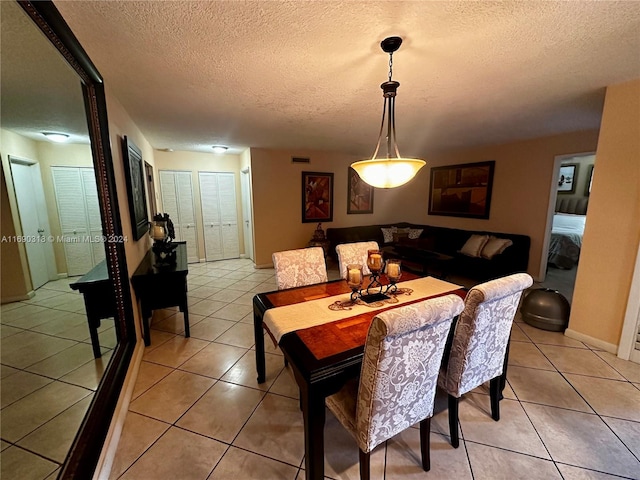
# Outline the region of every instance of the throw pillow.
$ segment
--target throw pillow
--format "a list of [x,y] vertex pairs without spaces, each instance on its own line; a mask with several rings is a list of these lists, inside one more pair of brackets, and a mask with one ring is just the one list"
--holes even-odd
[[381,228],[381,229],[383,236],[384,243],[389,243],[393,242],[393,235],[396,231],[397,229],[396,227],[392,227],[384,228],[385,227]]
[[484,258],[491,259],[495,256],[504,252],[504,250],[513,244],[512,240],[507,239],[503,239],[492,236],[490,236],[489,239],[483,248],[480,255]]
[[408,238],[411,239],[415,239],[419,238],[423,231],[423,229],[416,229],[410,228],[409,231]]
[[408,238],[410,229],[408,227],[406,228],[396,228],[396,230],[393,234],[393,242],[398,242],[404,239]]
[[489,235],[481,235],[473,234],[466,242],[460,251],[463,254],[472,257],[479,257],[482,250],[485,245],[489,239]]

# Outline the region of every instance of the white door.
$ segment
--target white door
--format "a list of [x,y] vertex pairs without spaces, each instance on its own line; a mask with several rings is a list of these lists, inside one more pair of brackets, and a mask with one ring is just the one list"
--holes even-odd
[[188,262],[193,263],[199,261],[197,246],[197,234],[195,216],[195,212],[191,172],[185,171],[175,171],[159,170],[162,204],[164,213],[168,213],[174,225],[176,237],[176,240],[182,241],[186,241]]
[[204,236],[206,261],[212,261],[224,259],[223,258],[221,219],[218,198],[219,197],[217,176],[215,173],[199,172],[199,180]]
[[239,238],[237,216],[237,208],[235,184],[235,173],[199,172],[200,184],[200,191],[205,237],[205,247],[207,251],[206,261],[225,259],[239,258]]
[[250,171],[248,167],[247,169],[241,171],[241,186],[242,204],[243,222],[244,244],[244,249],[246,257],[253,260],[253,234],[251,218],[251,202],[250,179]]
[[94,171],[92,168],[81,168],[81,174],[83,183],[84,195],[87,208],[87,215],[89,235],[92,240],[91,243],[92,254],[93,256],[92,261],[94,266],[105,259],[105,250],[106,246],[103,242],[98,240],[102,235],[102,227],[99,201]]
[[39,164],[13,157],[10,157],[11,169],[22,231],[25,241],[25,246],[31,279],[34,290],[56,278],[55,261],[52,242],[46,239],[51,233],[49,225]]
[[239,251],[239,241],[235,179],[235,173],[218,173],[219,202],[219,206],[221,217],[222,237],[223,253],[225,259],[234,258],[238,258],[240,254]]

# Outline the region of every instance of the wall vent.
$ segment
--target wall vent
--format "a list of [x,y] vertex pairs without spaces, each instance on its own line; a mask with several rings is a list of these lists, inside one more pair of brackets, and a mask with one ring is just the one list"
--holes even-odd
[[310,162],[310,158],[300,157],[292,157],[292,163],[304,163],[309,164]]

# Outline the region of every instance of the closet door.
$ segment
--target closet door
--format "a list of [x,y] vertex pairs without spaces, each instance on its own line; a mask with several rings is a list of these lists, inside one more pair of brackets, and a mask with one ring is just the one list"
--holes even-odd
[[199,177],[201,204],[202,211],[206,261],[213,261],[223,259],[223,252],[221,222],[221,218],[218,197],[219,196],[217,175],[214,173],[200,172]]
[[84,193],[82,173],[80,168],[74,167],[52,167],[52,173],[62,235],[64,239],[64,248],[67,266],[67,274],[71,276],[82,275],[88,272],[94,265],[93,261],[92,244],[86,241],[89,235],[87,204],[84,200]]
[[238,225],[235,180],[235,174],[231,173],[218,173],[219,201],[219,205],[221,216],[222,241],[224,258],[239,258],[239,244]]
[[90,238],[92,240],[91,247],[93,258],[92,260],[94,265],[105,259],[105,245],[102,239],[103,232],[102,227],[98,196],[94,170],[90,168],[82,168],[81,171],[82,182],[84,191],[84,196],[86,203],[88,227]]
[[174,225],[176,237],[176,240],[187,242],[187,258],[190,263],[198,262],[196,226],[192,183],[191,178],[191,172],[183,171],[173,171],[159,170],[162,204],[164,213],[168,213]]

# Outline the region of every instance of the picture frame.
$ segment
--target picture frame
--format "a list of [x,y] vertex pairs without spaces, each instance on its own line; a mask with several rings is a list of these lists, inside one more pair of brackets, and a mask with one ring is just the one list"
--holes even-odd
[[593,165],[589,165],[589,172],[587,177],[587,181],[584,194],[585,196],[589,196],[591,191],[594,169],[594,165],[592,164]]
[[331,222],[333,219],[333,195],[334,173],[312,172],[302,172],[302,223],[321,222]]
[[125,135],[122,140],[122,146],[129,208],[131,220],[132,233],[134,240],[138,240],[148,232],[149,223],[145,193],[145,182],[143,162],[141,150]]
[[575,193],[575,185],[577,178],[578,164],[562,164],[560,168],[558,179],[558,193]]
[[453,165],[432,168],[430,174],[430,189],[428,215],[437,215],[485,219],[489,218],[494,173],[495,161],[482,162]]
[[348,179],[347,214],[373,214],[374,198],[374,187],[364,182],[353,168],[349,167],[348,170]]

